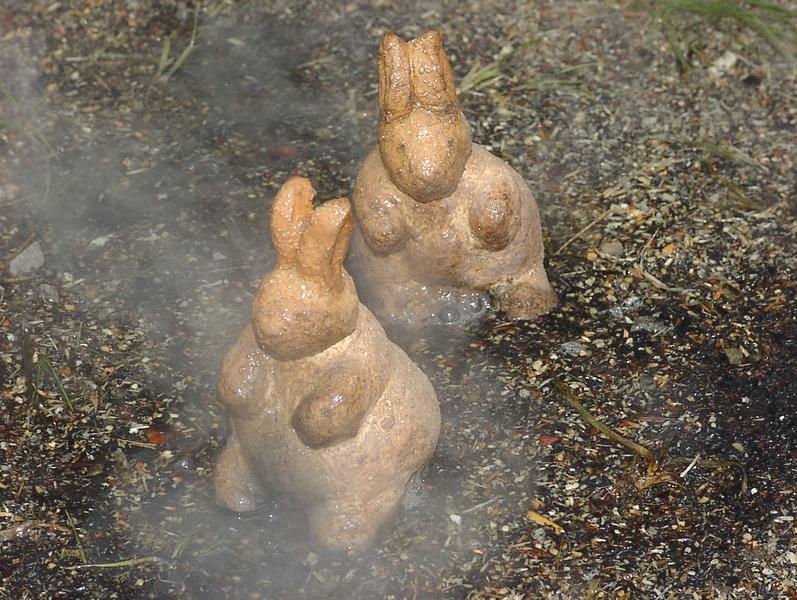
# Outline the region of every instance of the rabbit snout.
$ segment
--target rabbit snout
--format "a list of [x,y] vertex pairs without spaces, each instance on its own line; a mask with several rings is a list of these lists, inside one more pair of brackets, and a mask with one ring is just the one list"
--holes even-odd
[[383,164],[398,188],[419,202],[429,202],[447,197],[455,190],[461,178],[471,152],[470,128],[461,112],[449,113],[436,113],[421,109],[416,109],[397,121],[381,123],[379,145]]

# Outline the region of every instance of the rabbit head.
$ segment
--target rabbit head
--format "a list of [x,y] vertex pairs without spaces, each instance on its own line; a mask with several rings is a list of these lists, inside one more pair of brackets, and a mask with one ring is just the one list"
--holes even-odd
[[456,189],[471,151],[470,127],[459,107],[451,69],[438,32],[433,31],[407,43],[392,33],[383,36],[378,55],[380,119],[379,132],[379,146],[383,164],[397,187],[419,202],[428,202],[446,197]]
[[252,321],[259,345],[264,352],[280,360],[293,360],[321,352],[353,332],[356,324],[359,304],[357,293],[352,279],[343,267],[352,233],[351,204],[344,197],[329,201],[314,209],[312,204],[315,193],[309,180],[293,176],[282,186],[275,199],[271,216],[272,239],[277,255],[277,265],[261,283],[253,308]]

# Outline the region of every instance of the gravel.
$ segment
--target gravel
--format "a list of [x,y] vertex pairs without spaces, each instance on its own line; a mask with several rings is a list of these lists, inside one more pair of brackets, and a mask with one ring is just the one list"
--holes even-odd
[[[398,3],[265,0],[245,2],[122,1],[6,2],[0,9],[0,542],[0,598],[785,598],[797,596],[797,476],[797,182],[795,70],[752,33],[721,23],[683,23],[691,43],[685,71],[643,3],[448,1]],[[475,140],[509,162],[530,182],[543,214],[548,271],[562,301],[555,310],[535,322],[509,322],[492,309],[477,323],[414,333],[389,331],[431,378],[441,402],[444,431],[435,457],[374,549],[359,555],[327,554],[314,548],[294,507],[277,497],[240,518],[213,506],[211,470],[227,431],[214,395],[219,362],[247,318],[259,280],[273,263],[266,220],[273,192],[293,173],[310,176],[322,199],[348,195],[360,162],[376,141],[375,49],[383,31],[414,37],[432,27],[442,31]],[[24,277],[13,262],[29,251],[37,253]]]

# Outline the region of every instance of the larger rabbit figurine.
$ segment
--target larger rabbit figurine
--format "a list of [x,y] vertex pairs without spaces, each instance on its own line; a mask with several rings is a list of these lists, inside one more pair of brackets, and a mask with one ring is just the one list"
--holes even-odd
[[229,415],[230,435],[213,471],[217,503],[234,511],[253,510],[269,488],[287,495],[307,511],[313,532],[320,543],[333,548],[353,548],[368,545],[381,525],[398,504],[410,477],[426,463],[436,447],[440,426],[439,404],[430,382],[401,349],[389,341],[376,319],[360,302],[352,279],[343,267],[352,232],[351,206],[346,199],[331,200],[313,210],[314,190],[307,179],[295,177],[287,181],[275,198],[271,218],[272,239],[277,253],[277,266],[262,280],[248,324],[224,360],[218,387],[219,398]]
[[556,303],[556,294],[550,286],[543,265],[543,245],[539,212],[530,189],[516,171],[471,140],[469,126],[458,104],[451,69],[438,32],[429,32],[407,43],[392,33],[385,34],[378,52],[380,122],[378,147],[368,155],[356,179],[352,201],[359,230],[355,243],[358,265],[377,314],[397,320],[430,320],[450,296],[489,293],[510,319],[530,319],[546,311]]

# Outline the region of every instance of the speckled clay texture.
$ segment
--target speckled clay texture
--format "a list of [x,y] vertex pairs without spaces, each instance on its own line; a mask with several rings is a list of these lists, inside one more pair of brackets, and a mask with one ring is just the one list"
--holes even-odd
[[454,293],[489,292],[496,303],[512,319],[530,319],[550,309],[557,300],[543,267],[544,254],[539,211],[530,189],[516,171],[471,140],[470,129],[458,105],[452,73],[438,32],[429,32],[407,43],[391,33],[385,34],[378,52],[380,117],[379,144],[366,158],[355,183],[353,203],[359,231],[355,238],[357,263],[378,314],[395,319],[428,319],[438,308],[439,298]]
[[229,414],[230,436],[213,472],[218,503],[234,511],[253,510],[269,488],[287,495],[307,510],[313,532],[322,545],[338,548],[361,547],[369,543],[400,500],[409,478],[428,461],[436,445],[441,424],[438,402],[429,381],[400,348],[389,341],[375,317],[359,302],[353,281],[343,266],[353,228],[349,201],[339,198],[312,209],[313,190],[309,180],[293,177],[280,189],[272,211],[272,235],[278,258],[277,267],[264,278],[255,301],[250,322],[224,360],[218,388],[219,398]]

